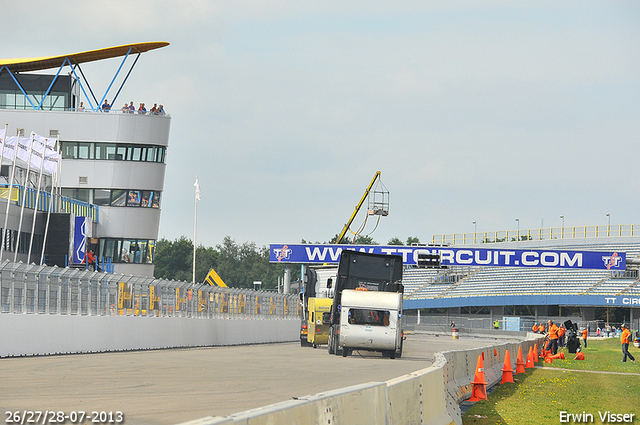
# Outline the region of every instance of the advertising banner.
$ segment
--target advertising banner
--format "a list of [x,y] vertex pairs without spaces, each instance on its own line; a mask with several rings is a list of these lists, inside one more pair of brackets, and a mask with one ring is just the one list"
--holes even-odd
[[417,265],[417,261],[420,254],[440,254],[440,266],[488,266],[587,269],[612,270],[626,270],[626,252],[555,250],[548,249],[540,250],[506,249],[502,247],[488,248],[409,246],[349,245],[270,244],[270,262],[317,264],[332,263],[338,263],[342,250],[353,250],[377,254],[398,255],[402,256],[404,265]]
[[77,217],[76,215],[74,224],[73,243],[73,252],[72,263],[77,264],[82,263],[87,249],[86,241],[88,237],[91,237],[91,222],[89,218],[85,217]]

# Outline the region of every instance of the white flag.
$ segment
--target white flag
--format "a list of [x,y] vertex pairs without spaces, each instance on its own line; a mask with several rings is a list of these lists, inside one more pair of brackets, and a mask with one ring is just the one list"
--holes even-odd
[[[35,142],[33,148],[31,167],[38,170],[42,169],[45,174],[52,175],[57,168],[57,164],[59,161],[59,153],[55,150],[57,139],[55,138],[47,138],[36,133],[33,133]],[[41,164],[44,157],[44,165]]]
[[33,140],[31,158],[31,168],[35,170],[41,170],[43,163],[43,159],[47,145],[46,139],[44,137],[40,136],[33,132]]
[[201,192],[197,176],[194,184],[195,188],[195,198],[196,202],[199,202],[201,198]]
[[6,158],[12,161],[15,159],[16,144],[18,137],[16,136],[10,136],[5,138],[5,145],[3,155]]
[[6,131],[5,128],[2,128],[0,131],[0,144],[2,143],[6,135]]
[[60,155],[58,151],[50,149],[46,149],[44,161],[44,167],[43,167],[45,174],[53,175],[56,171],[60,160]]
[[21,159],[23,162],[28,163],[30,154],[31,146],[31,138],[19,137],[17,144],[17,150],[16,154],[17,158]]

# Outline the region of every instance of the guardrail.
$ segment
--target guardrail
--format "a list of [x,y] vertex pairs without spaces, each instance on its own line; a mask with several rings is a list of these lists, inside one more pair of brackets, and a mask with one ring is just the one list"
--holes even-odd
[[518,343],[507,343],[475,349],[437,353],[431,367],[384,382],[373,382],[303,397],[223,417],[207,417],[185,423],[182,425],[285,424],[384,425],[396,424],[461,425],[462,421],[459,402],[470,398],[478,357],[482,356],[484,360],[484,371],[487,384],[491,386],[500,381],[504,364],[505,352],[509,350],[513,370],[516,370],[517,353],[519,346],[525,354],[538,340],[539,336],[527,334],[526,340]]
[[565,239],[612,237],[640,236],[640,225],[605,225],[599,226],[584,226],[514,230],[509,230],[475,233],[437,234],[439,235],[433,235],[431,243],[435,245],[457,245],[521,241],[536,240]]
[[0,313],[106,316],[193,317],[202,318],[295,318],[302,315],[297,296],[245,289],[212,287],[206,284],[196,284],[188,282],[158,279],[151,277],[125,276],[77,269],[30,265],[5,261],[0,266]]

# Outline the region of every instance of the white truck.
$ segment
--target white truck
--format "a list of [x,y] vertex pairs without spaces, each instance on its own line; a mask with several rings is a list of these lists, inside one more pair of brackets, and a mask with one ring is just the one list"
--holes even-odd
[[402,279],[402,257],[397,255],[375,254],[349,250],[342,250],[336,281],[333,287],[333,302],[330,313],[325,313],[327,317],[324,323],[330,323],[328,339],[328,354],[347,356],[354,350],[380,351],[385,357],[396,358],[401,357],[404,337],[401,326],[403,290]]
[[343,290],[342,297],[339,337],[339,345],[342,349],[342,356],[346,358],[352,350],[380,351],[383,355],[392,359],[401,356],[403,336],[401,325],[402,305],[402,293],[392,292],[374,292],[354,290]]

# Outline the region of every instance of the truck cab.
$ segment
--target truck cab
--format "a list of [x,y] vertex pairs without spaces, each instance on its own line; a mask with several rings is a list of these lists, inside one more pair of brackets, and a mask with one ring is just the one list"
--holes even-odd
[[316,348],[320,345],[327,344],[329,331],[330,319],[326,313],[329,313],[332,305],[333,300],[329,298],[309,298],[308,301],[308,327],[307,342]]
[[336,280],[338,268],[334,265],[330,266],[318,266],[306,268],[304,282],[304,292],[300,294],[300,300],[303,310],[303,319],[301,320],[300,335],[301,346],[312,346],[316,349],[318,345],[327,344],[330,321],[330,312],[333,300],[329,297],[333,296],[333,284]]

